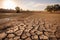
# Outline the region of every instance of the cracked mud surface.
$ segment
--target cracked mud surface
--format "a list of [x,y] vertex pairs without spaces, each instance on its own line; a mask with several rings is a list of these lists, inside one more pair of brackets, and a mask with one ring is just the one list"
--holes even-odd
[[56,21],[52,23],[47,21],[47,20],[41,18],[37,18],[30,17],[26,18],[26,19],[22,21],[18,21],[18,20],[7,23],[8,24],[9,24],[8,26],[4,25],[7,27],[0,29],[0,40],[60,40],[60,27],[56,22]]

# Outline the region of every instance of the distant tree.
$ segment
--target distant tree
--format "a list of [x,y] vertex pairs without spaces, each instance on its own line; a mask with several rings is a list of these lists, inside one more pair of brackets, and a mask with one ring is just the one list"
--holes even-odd
[[60,5],[58,4],[54,4],[56,5],[50,5],[45,8],[45,10],[49,11],[47,12],[59,11],[60,9]]
[[20,8],[18,7],[14,8],[16,9],[16,13],[20,13]]
[[59,11],[60,9],[60,5],[59,4],[55,4],[54,7],[54,11]]
[[53,8],[52,4],[51,6],[48,6],[44,9],[47,10],[48,12],[52,12]]

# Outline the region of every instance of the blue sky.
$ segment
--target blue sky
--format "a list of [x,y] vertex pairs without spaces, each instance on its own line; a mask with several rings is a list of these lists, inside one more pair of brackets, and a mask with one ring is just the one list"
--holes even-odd
[[[44,8],[48,5],[56,4],[60,4],[60,0],[12,0],[10,1],[14,1],[15,5],[18,6],[23,9],[28,10],[44,10]],[[2,5],[1,3],[0,6]],[[0,2],[1,2],[1,1],[0,0]]]
[[19,0],[15,1],[19,3],[16,4],[18,5],[23,9],[36,10],[44,10],[44,8],[48,5],[56,4],[60,4],[60,0]]

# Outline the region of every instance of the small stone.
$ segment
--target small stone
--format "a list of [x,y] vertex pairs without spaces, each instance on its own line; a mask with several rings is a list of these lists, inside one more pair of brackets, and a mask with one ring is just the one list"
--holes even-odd
[[33,40],[29,37],[24,40]]
[[13,30],[14,32],[18,30],[18,26],[15,26]]
[[32,38],[33,40],[37,40],[38,39],[38,35],[36,35],[32,36]]
[[22,26],[19,26],[20,31],[21,30],[22,30],[26,29]]
[[14,40],[16,40],[20,39],[20,36],[16,36],[15,35]]
[[38,39],[38,36],[36,35],[34,35],[34,39]]
[[42,35],[44,33],[39,31],[38,31],[34,32],[38,35]]
[[33,33],[38,30],[33,29],[29,32]]
[[36,30],[37,30],[39,26],[40,25],[35,25],[37,26],[33,28]]
[[8,35],[4,32],[2,33],[0,33],[0,39],[2,39],[6,37]]
[[6,37],[11,38],[12,38],[16,35],[13,34],[10,34]]
[[14,33],[18,36],[20,36],[22,34],[23,30],[19,30]]
[[15,40],[13,38],[9,38],[9,40]]
[[26,29],[23,31],[28,32],[30,31],[30,29]]
[[28,25],[29,26],[25,27],[27,30],[32,30],[30,29],[34,28]]
[[25,33],[20,37],[23,39],[27,38],[26,34]]
[[9,29],[5,32],[8,33],[13,33],[14,31],[10,29]]
[[38,29],[39,31],[43,31],[43,30],[47,31],[44,26],[45,25],[40,25]]
[[31,35],[35,35],[37,34],[33,32],[36,30],[31,30],[30,33]]
[[46,37],[45,35],[43,39],[48,39],[47,35]]
[[24,27],[27,26],[23,23],[21,23],[17,26],[22,26]]
[[40,39],[48,39],[48,37],[44,35],[42,35],[38,37],[40,37]]
[[26,34],[26,36],[30,36],[32,35],[28,32],[24,34]]
[[42,35],[38,37],[41,39],[39,40],[43,39],[43,36]]
[[49,33],[48,32],[44,32],[45,35],[49,37]]

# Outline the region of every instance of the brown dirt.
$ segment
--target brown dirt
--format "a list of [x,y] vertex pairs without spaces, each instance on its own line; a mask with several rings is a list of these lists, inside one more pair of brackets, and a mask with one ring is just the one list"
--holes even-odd
[[[3,21],[5,21],[5,22],[2,23],[2,24],[0,25],[0,35],[1,37],[0,37],[0,40],[42,40],[43,39],[43,40],[60,40],[60,14],[58,14],[56,13],[55,15],[53,12],[51,15],[50,13],[41,12],[41,13],[33,13],[33,14],[32,13],[28,15],[28,14],[25,14],[26,15],[22,14],[22,15],[20,14],[18,15],[18,16],[15,15],[15,16],[13,16],[11,17],[11,16],[8,17],[7,18],[9,18],[9,21],[7,22],[3,19],[4,17],[2,19],[3,19]],[[19,15],[21,15],[20,17]],[[23,15],[24,15],[24,16]],[[4,24],[3,24],[4,23]],[[2,27],[2,28],[1,28]]]

